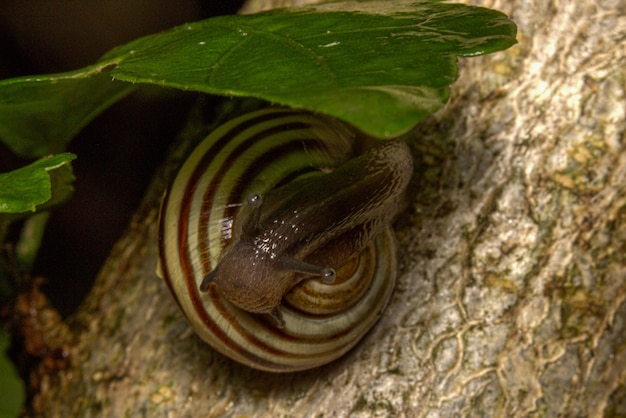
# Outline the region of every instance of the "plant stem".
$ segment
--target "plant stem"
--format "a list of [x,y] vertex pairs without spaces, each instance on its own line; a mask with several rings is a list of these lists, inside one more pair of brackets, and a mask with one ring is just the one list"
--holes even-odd
[[16,264],[19,270],[23,272],[29,272],[32,268],[42,241],[45,229],[50,213],[46,211],[33,215],[25,220],[19,239],[15,248],[15,254]]

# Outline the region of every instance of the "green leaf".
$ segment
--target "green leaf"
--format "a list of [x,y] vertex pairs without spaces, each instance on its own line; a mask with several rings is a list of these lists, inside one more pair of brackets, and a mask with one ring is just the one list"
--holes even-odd
[[368,133],[381,138],[401,134],[444,105],[449,97],[449,85],[457,79],[457,57],[480,55],[508,48],[515,43],[516,25],[500,12],[472,6],[408,0],[388,1],[346,1],[299,8],[283,9],[254,15],[217,17],[135,40],[106,54],[97,65],[76,72],[0,82],[0,116],[0,137],[20,154],[35,155],[60,149],[88,120],[129,91],[111,79],[223,95],[260,98],[274,103],[326,113],[348,122]]
[[17,154],[32,158],[64,151],[69,141],[88,123],[105,109],[134,89],[131,84],[112,81],[106,65],[98,65],[67,73],[17,78],[0,81],[0,138]]
[[114,78],[134,82],[142,82],[209,93],[262,98],[273,102],[330,114],[353,124],[370,134],[380,137],[395,136],[411,128],[424,117],[443,106],[448,98],[448,86],[457,79],[457,56],[474,56],[506,48],[515,43],[516,26],[501,13],[487,9],[456,4],[422,3],[411,1],[377,2],[343,2],[304,8],[294,8],[247,16],[225,16],[179,27],[171,31],[138,40],[111,52],[107,57],[120,59],[120,63],[111,71]]
[[42,158],[27,166],[8,173],[0,173],[0,213],[7,213],[11,214],[46,210],[68,199],[73,192],[73,184],[74,178],[69,162],[77,157],[69,152],[53,156]]
[[0,418],[15,418],[20,416],[20,412],[25,400],[25,387],[23,382],[17,373],[13,364],[6,354],[6,351],[9,345],[9,336],[4,330],[0,329],[0,392],[3,396],[0,396]]

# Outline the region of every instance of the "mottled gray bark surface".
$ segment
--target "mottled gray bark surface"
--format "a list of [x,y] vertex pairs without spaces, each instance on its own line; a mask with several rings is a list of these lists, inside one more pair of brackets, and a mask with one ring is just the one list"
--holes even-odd
[[164,179],[157,179],[147,204],[114,250],[91,295],[71,324],[76,337],[69,370],[47,377],[50,387],[43,393],[44,416],[301,417],[347,417],[560,416],[575,417],[626,416],[626,96],[626,7],[623,1],[487,0],[471,3],[505,11],[519,25],[518,45],[506,51],[485,57],[461,60],[461,75],[448,106],[416,128],[412,141],[418,164],[409,211],[399,220],[398,237],[402,244],[402,271],[396,291],[382,320],[354,350],[338,361],[310,372],[276,375],[254,371],[228,360],[195,337],[162,282],[155,276],[157,204]]

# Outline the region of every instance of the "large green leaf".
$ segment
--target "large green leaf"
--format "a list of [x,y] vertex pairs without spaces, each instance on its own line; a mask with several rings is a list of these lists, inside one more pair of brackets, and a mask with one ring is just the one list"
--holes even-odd
[[[0,83],[0,113],[11,113],[6,97],[19,103],[20,112],[0,118],[0,135],[18,152],[31,155],[49,151],[44,147],[22,146],[34,138],[46,137],[57,146],[64,143],[93,115],[126,92],[122,84],[111,79],[224,95],[262,98],[275,103],[322,112],[342,119],[377,137],[395,136],[409,129],[427,115],[444,105],[449,95],[448,87],[457,77],[457,56],[473,56],[504,49],[515,43],[516,26],[505,15],[493,10],[457,4],[397,0],[363,2],[351,1],[301,8],[284,9],[255,15],[220,17],[178,27],[166,32],[142,38],[115,49],[103,57],[98,66],[63,76],[33,78]],[[38,118],[43,133],[36,134],[28,118]],[[28,90],[28,98],[20,97],[20,87]],[[51,112],[48,117],[39,116],[42,112]]]
[[158,36],[140,39],[112,52],[111,57],[126,56],[112,72],[116,78],[134,82],[146,82],[216,94],[257,97],[278,103],[327,113],[349,122],[378,137],[394,136],[412,127],[420,120],[445,104],[448,97],[448,86],[457,79],[457,56],[478,55],[508,47],[515,42],[515,25],[500,12],[457,4],[421,3],[410,1],[360,3],[353,11],[342,11],[344,3],[300,9],[288,9],[256,15],[218,18],[184,26]]

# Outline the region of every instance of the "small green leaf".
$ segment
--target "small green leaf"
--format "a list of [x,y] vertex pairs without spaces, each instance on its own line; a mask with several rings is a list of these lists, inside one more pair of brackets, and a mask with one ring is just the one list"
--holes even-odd
[[17,373],[13,364],[6,354],[6,351],[9,345],[9,336],[4,330],[0,329],[0,392],[3,396],[0,396],[0,418],[15,418],[19,416],[25,400],[25,388],[24,383]]
[[8,173],[0,173],[0,213],[21,213],[38,210],[46,210],[70,197],[73,191],[73,176],[69,162],[77,157],[69,152],[53,156],[42,158],[27,166]]

